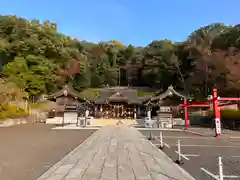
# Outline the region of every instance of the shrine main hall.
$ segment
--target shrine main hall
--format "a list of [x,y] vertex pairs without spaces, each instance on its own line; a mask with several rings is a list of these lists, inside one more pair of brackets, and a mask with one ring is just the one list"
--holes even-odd
[[136,119],[137,117],[142,115],[141,113],[145,108],[146,107],[142,104],[146,99],[146,97],[138,97],[137,94],[137,90],[126,87],[115,87],[113,88],[104,88],[100,90],[99,97],[92,101],[94,105],[94,116],[98,118],[109,118],[132,119]]

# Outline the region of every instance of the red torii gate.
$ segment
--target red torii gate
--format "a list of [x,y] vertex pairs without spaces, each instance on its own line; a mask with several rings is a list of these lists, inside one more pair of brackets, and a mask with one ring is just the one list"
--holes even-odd
[[[187,107],[210,107],[212,103],[213,108],[213,112],[215,124],[215,133],[216,137],[220,136],[221,134],[221,130],[220,111],[220,107],[237,104],[240,104],[240,98],[222,97],[218,97],[216,88],[215,87],[212,91],[212,97],[207,99],[202,100],[195,102],[187,102],[187,98],[185,96],[184,100],[184,104],[181,104],[178,106],[183,107],[184,107],[184,112],[185,128],[187,129],[189,126],[188,111]],[[220,104],[219,100],[220,101],[236,101],[234,102]],[[208,102],[210,103],[208,104],[204,104]]]

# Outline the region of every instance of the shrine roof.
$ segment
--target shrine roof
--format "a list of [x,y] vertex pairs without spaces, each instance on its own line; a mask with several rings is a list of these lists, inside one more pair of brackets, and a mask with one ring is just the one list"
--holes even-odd
[[71,85],[65,84],[60,90],[48,96],[47,95],[47,99],[52,100],[50,99],[55,99],[65,95],[66,92],[66,96],[70,96],[78,99],[81,100],[85,101],[85,98],[81,97],[79,92],[76,91]]
[[137,90],[127,87],[112,87],[110,88],[103,88],[100,90],[99,97],[95,100],[95,104],[107,104],[111,102],[121,102],[131,104],[140,104],[142,101],[142,99],[138,97],[137,96]]
[[180,98],[184,98],[187,97],[188,99],[188,96],[183,94],[184,93],[180,93],[173,88],[173,86],[169,86],[167,90],[159,93],[152,97],[144,101],[144,103],[152,102],[156,101],[160,101],[168,97],[176,96]]

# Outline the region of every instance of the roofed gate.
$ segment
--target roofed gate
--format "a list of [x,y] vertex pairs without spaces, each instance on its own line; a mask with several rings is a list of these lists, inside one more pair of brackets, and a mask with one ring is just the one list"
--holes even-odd
[[51,95],[48,96],[47,99],[52,101],[56,102],[56,105],[53,111],[54,112],[54,116],[58,117],[62,117],[62,124],[71,123],[77,123],[77,118],[80,116],[84,116],[88,104],[85,98],[82,98],[78,92],[72,88],[72,86],[66,84],[66,85],[63,86],[63,88],[56,92]]
[[174,126],[173,118],[177,116],[178,108],[177,108],[179,104],[181,104],[183,100],[186,96],[176,91],[173,87],[174,86],[169,86],[167,90],[153,97],[152,97],[145,102],[147,104],[148,108],[148,117],[151,118],[152,116],[156,116],[157,117],[157,121],[156,126],[159,127],[165,127],[163,128],[172,127]]

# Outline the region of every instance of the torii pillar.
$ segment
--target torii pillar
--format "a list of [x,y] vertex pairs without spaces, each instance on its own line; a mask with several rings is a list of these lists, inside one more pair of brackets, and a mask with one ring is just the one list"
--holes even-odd
[[185,125],[185,129],[188,129],[189,127],[189,123],[188,115],[188,111],[187,107],[188,109],[187,104],[187,97],[184,97],[184,115]]
[[215,133],[216,137],[220,136],[221,134],[221,127],[220,114],[219,99],[218,101],[217,89],[215,88],[214,87],[212,92],[213,102],[213,113],[214,113],[213,115],[215,123]]

